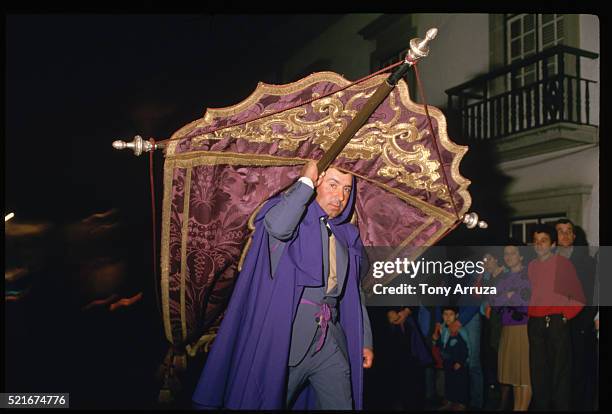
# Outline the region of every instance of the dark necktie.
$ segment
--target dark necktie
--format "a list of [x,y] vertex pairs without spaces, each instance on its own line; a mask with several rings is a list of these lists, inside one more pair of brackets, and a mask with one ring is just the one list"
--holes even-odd
[[331,292],[337,285],[336,255],[336,240],[334,235],[331,230],[326,221],[324,221],[325,227],[327,231],[328,235],[329,255],[329,268],[328,285],[326,293]]

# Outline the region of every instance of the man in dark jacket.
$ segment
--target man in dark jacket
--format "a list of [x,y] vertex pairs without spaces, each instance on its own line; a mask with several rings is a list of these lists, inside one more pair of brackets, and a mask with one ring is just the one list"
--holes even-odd
[[588,246],[575,245],[576,238],[575,227],[572,221],[565,219],[557,220],[555,227],[558,241],[557,254],[563,256],[571,261],[574,266],[581,283],[587,303],[577,316],[569,321],[572,344],[572,395],[571,406],[573,410],[580,411],[584,410],[588,411],[592,410],[592,390],[594,386],[594,369],[596,341],[594,329],[594,319],[597,309],[593,302],[595,279],[595,262],[588,253]]

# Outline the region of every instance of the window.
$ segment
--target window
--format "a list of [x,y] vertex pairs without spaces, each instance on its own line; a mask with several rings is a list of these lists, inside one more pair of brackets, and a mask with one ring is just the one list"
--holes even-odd
[[[563,29],[563,15],[559,14],[542,14],[538,16],[539,22],[541,29],[541,34],[539,44],[539,48],[542,50],[563,43],[564,36]],[[548,74],[557,74],[557,64],[556,59],[553,59],[548,62]]]
[[[536,46],[537,38],[536,34],[535,15],[530,14],[518,15],[507,20],[508,45],[507,49],[508,57],[507,55],[508,63],[510,64],[528,57],[536,53],[537,48]],[[515,85],[522,86],[526,84],[532,83],[536,80],[535,65],[521,69],[512,80]]]
[[562,218],[566,218],[566,214],[562,213],[559,213],[543,216],[519,218],[514,219],[510,222],[509,229],[509,236],[517,241],[521,241],[526,244],[531,245],[532,243],[532,235],[534,227],[539,224],[548,224],[552,226],[558,220]]
[[[506,43],[507,63],[512,64],[553,46],[564,43],[564,23],[563,14],[516,14],[514,15],[506,15]],[[536,63],[527,67],[521,68],[510,80],[512,87],[521,87],[532,83],[543,76],[543,67],[536,68]],[[549,76],[557,73],[557,65],[556,58],[549,60],[547,68]],[[538,68],[540,73],[537,73]]]
[[542,14],[538,16],[542,34],[540,38],[540,49],[543,50],[549,47],[562,43],[564,38],[563,25],[563,14]]

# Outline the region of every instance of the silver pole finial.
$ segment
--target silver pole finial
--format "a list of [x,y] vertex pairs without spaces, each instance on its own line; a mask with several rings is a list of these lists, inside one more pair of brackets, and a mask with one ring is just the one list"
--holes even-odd
[[424,50],[427,46],[429,42],[435,38],[438,32],[438,28],[430,28],[426,33],[426,38],[420,42],[418,46],[419,50]]
[[410,41],[410,49],[407,57],[409,57],[413,62],[423,57],[426,57],[429,53],[429,42],[437,36],[438,30],[437,28],[430,28],[426,33],[425,39],[415,38]]
[[487,222],[483,220],[479,220],[479,217],[477,213],[473,212],[471,213],[465,214],[463,217],[463,223],[466,224],[467,228],[472,229],[476,227],[477,226],[482,229],[484,229],[488,228],[488,224]]
[[120,150],[127,148],[133,149],[135,155],[138,156],[144,152],[148,152],[153,150],[157,148],[157,145],[153,146],[149,141],[143,140],[141,136],[135,135],[133,142],[126,142],[122,140],[118,140],[114,141],[112,145],[115,149]]

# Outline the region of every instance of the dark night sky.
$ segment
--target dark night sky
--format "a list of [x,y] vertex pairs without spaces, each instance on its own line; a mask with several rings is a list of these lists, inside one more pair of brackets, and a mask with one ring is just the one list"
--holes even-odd
[[[305,41],[328,22],[340,16],[234,15],[41,15],[8,15],[6,19],[6,142],[5,209],[24,219],[60,221],[77,219],[112,207],[149,214],[148,158],[114,150],[111,145],[115,139],[131,140],[135,134],[164,140],[184,125],[202,116],[207,107],[221,107],[234,104],[249,96],[259,81],[276,83],[280,64],[298,44]],[[160,186],[163,157],[156,154],[156,172]]]
[[[160,283],[153,276],[151,213],[148,156],[135,157],[131,151],[115,151],[110,144],[117,139],[131,140],[135,134],[163,140],[188,123],[202,117],[207,107],[222,107],[238,103],[250,95],[260,81],[277,84],[280,64],[301,44],[337,16],[235,15],[185,15],[181,16],[89,15],[10,15],[6,16],[5,213],[16,212],[13,222],[49,222],[58,226],[53,243],[43,245],[50,258],[46,268],[25,281],[33,288],[26,298],[7,306],[5,350],[5,382],[12,391],[29,392],[54,389],[70,392],[72,407],[148,407],[156,401],[160,386],[153,376],[168,349],[154,293]],[[104,212],[114,207],[119,209],[120,234],[111,247],[96,238],[80,240],[82,250],[69,237],[70,225],[94,213]],[[135,306],[116,312],[104,312],[104,306],[84,313],[78,309],[92,299],[85,290],[99,282],[126,298],[143,291],[144,299]],[[127,271],[108,281],[98,274],[80,272],[79,263],[94,264],[107,256],[127,266]],[[161,215],[163,157],[159,150],[155,158],[157,218]],[[194,379],[186,379],[183,406],[188,407]],[[39,337],[52,337],[42,353],[37,349]],[[198,376],[202,361],[192,365],[193,374]],[[10,257],[19,264],[20,252]],[[157,221],[157,242],[159,247],[160,225]],[[95,291],[97,300],[105,295]]]

